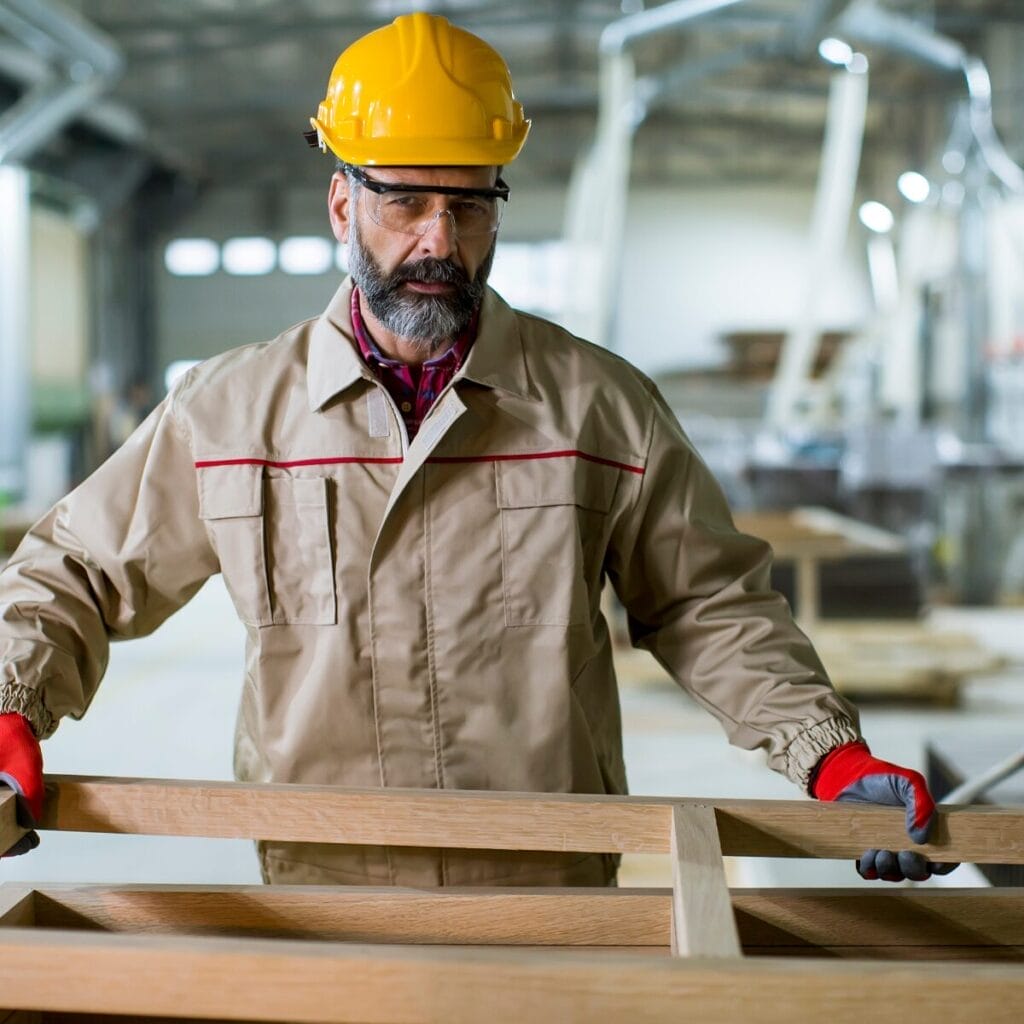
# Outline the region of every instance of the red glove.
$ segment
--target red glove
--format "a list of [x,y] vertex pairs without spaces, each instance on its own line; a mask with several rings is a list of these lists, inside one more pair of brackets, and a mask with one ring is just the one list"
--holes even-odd
[[[906,807],[906,830],[914,843],[926,843],[935,817],[935,804],[921,773],[873,757],[866,743],[858,740],[831,750],[819,763],[812,778],[811,791],[815,798],[827,801],[851,801]],[[923,880],[934,874],[946,874],[957,865],[932,863],[915,851],[867,850],[857,863],[857,871],[866,879],[880,878],[887,881]]]
[[[9,786],[17,794],[18,820],[23,827],[32,829],[42,817],[44,800],[43,765],[41,747],[28,721],[18,713],[0,714],[0,782]],[[26,853],[39,845],[39,837],[35,831],[30,831],[2,856],[12,856]]]

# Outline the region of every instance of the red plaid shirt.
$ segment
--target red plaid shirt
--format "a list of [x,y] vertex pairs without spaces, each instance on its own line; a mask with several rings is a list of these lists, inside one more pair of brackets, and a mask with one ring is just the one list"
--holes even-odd
[[354,334],[365,362],[389,392],[404,420],[410,441],[412,440],[437,397],[459,370],[475,338],[478,315],[474,315],[469,325],[444,353],[419,365],[410,365],[382,354],[367,330],[360,312],[358,288],[353,288],[351,299],[351,320]]

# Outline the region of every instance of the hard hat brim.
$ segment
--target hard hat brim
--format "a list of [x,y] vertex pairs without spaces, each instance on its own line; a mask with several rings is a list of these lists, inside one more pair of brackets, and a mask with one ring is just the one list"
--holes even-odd
[[338,139],[314,117],[311,122],[326,146],[340,159],[356,166],[497,166],[509,163],[516,158],[522,148],[530,129],[530,121],[524,121],[517,135],[504,140],[434,139],[430,140],[391,138]]

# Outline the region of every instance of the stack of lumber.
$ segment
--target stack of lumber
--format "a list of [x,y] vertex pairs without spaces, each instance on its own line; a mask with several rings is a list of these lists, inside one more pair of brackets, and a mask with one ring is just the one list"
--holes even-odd
[[938,630],[924,621],[914,622],[860,620],[856,622],[819,621],[809,633],[836,689],[857,699],[923,700],[950,707],[957,703],[962,683],[970,677],[998,670],[1006,664],[1006,659],[984,647],[972,635]]

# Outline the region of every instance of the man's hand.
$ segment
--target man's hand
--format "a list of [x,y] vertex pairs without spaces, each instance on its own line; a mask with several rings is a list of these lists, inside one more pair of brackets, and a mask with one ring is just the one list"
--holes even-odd
[[[922,774],[873,757],[866,743],[858,741],[835,748],[819,762],[813,778],[812,793],[817,799],[827,801],[850,801],[906,807],[906,831],[914,843],[926,843],[935,817],[935,804]],[[909,850],[894,851],[870,849],[857,862],[858,873],[864,878],[898,882],[907,879],[921,882],[935,874],[947,874],[958,865],[933,863],[920,854]]]
[[[17,795],[17,818],[22,827],[32,829],[42,817],[44,800],[43,765],[40,745],[28,721],[17,713],[0,714],[0,784],[7,784]],[[35,831],[30,831],[1,856],[13,856],[27,853],[39,845],[39,837]]]

